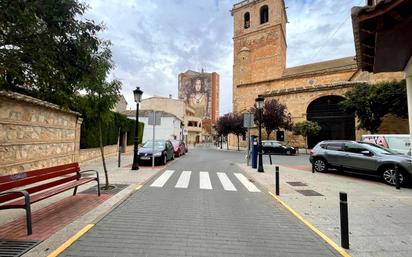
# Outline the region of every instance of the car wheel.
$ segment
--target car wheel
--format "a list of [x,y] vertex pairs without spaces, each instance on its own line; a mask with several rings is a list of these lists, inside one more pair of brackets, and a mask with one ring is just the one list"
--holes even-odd
[[291,155],[291,151],[289,150],[287,150],[286,153],[286,155]]
[[[391,185],[396,185],[396,171],[394,166],[386,166],[385,168],[384,166],[382,173],[382,177],[385,183]],[[405,174],[402,170],[399,170],[399,179],[400,185],[405,185],[407,182],[407,178]]]
[[166,165],[167,161],[167,154],[164,154],[163,156],[163,160],[162,164],[165,165]]
[[323,159],[319,158],[320,159],[315,159],[314,162],[313,167],[314,165],[314,170],[317,172],[327,172],[328,170],[328,166],[327,162]]

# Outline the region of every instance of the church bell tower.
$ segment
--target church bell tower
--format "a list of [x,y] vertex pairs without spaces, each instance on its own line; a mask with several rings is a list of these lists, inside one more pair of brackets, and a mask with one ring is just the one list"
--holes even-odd
[[[286,64],[286,26],[287,18],[285,9],[284,0],[245,0],[234,5],[231,11],[234,21],[234,55],[233,78],[233,100],[235,103],[236,97],[236,88],[241,85],[248,85],[275,79],[281,77],[284,71]],[[239,111],[234,107],[234,111]]]

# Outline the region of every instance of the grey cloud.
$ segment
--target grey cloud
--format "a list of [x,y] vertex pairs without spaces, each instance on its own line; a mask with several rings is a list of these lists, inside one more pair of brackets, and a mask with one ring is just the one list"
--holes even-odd
[[[220,74],[221,98],[221,114],[232,110],[232,86],[233,44],[232,39],[233,21],[229,12],[236,0],[154,0],[150,1],[134,0],[125,1],[109,0],[90,0],[91,9],[87,13],[88,17],[106,24],[107,30],[101,36],[112,41],[113,58],[116,66],[111,75],[123,82],[123,92],[130,105],[134,106],[131,91],[138,85],[142,87],[145,96],[172,94],[177,97],[177,77],[179,73],[191,69],[197,70],[204,68],[208,71],[215,71]],[[349,15],[351,6],[357,4],[358,0],[343,1],[317,0],[286,0],[288,16],[290,22],[287,27],[288,53],[288,66],[296,65],[345,56],[354,55],[352,33],[349,20],[332,39],[327,38],[345,18]],[[313,55],[321,46],[322,50],[317,57]]]

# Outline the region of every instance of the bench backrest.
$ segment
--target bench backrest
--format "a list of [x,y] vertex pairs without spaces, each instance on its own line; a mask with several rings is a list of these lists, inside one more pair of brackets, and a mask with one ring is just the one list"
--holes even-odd
[[[79,163],[72,163],[63,165],[40,169],[26,172],[3,176],[0,177],[0,192],[8,191],[9,190],[20,187],[24,187],[32,184],[51,179],[61,177],[61,178],[42,184],[31,187],[24,188],[29,194],[37,192],[62,184],[66,183],[73,180],[79,179],[80,177],[79,170],[80,172]],[[18,197],[21,197],[21,194],[9,194],[7,195],[0,196],[0,202],[5,202]]]

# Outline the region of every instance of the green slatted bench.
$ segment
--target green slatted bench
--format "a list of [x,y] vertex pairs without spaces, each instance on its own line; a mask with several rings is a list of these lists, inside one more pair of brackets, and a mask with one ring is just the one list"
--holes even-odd
[[[0,176],[0,210],[5,209],[12,209],[21,208],[26,210],[27,234],[32,235],[31,208],[31,204],[35,203],[74,188],[73,196],[76,195],[78,186],[95,181],[97,182],[98,196],[100,196],[100,190],[99,173],[95,170],[87,170],[81,171],[78,163],[73,163],[41,169],[4,176]],[[93,172],[97,175],[94,177],[83,177],[82,175],[87,172]]]

